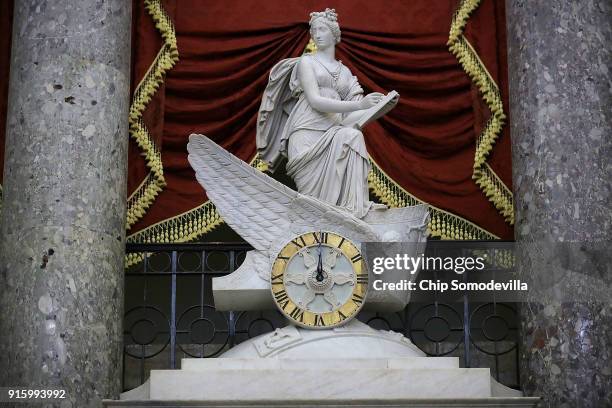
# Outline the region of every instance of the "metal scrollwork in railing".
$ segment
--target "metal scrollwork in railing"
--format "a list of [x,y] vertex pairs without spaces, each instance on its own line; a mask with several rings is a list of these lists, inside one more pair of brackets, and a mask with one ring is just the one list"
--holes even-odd
[[[250,248],[247,244],[224,244],[129,244],[126,251],[143,253],[144,261],[126,270],[126,310],[124,318],[124,389],[131,389],[143,383],[151,369],[178,368],[181,358],[203,358],[214,357],[246,340],[271,331],[287,324],[278,311],[252,312],[220,312],[215,310],[212,294],[212,277],[230,274],[241,264]],[[509,386],[518,387],[518,327],[516,310],[512,304],[496,303],[473,303],[465,296],[457,303],[441,302],[434,293],[431,299],[420,299],[399,313],[361,313],[358,318],[376,329],[397,331],[403,334],[429,356],[459,356],[463,367],[490,366],[496,379]]]

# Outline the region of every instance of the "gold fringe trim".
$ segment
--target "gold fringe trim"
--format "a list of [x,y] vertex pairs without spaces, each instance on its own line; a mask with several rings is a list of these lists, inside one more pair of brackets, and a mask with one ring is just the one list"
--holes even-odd
[[160,32],[164,42],[156,57],[141,81],[136,88],[129,111],[129,122],[130,134],[144,153],[146,163],[151,171],[135,192],[128,198],[127,219],[127,231],[143,216],[165,186],[166,182],[163,173],[163,166],[161,158],[161,153],[155,144],[145,124],[142,119],[142,115],[146,107],[163,82],[167,72],[174,67],[179,58],[178,50],[174,26],[170,18],[162,7],[161,0],[144,0],[145,7],[154,21],[157,28]]
[[[127,243],[160,243],[164,242],[179,243],[192,241],[204,234],[211,231],[224,222],[212,202],[209,200],[203,204],[191,210],[167,220],[162,221],[127,237]],[[144,253],[130,253],[125,255],[125,267],[127,268],[142,261],[144,257]]]
[[[192,241],[213,230],[224,223],[215,206],[209,199],[201,205],[193,209],[168,219],[161,221],[131,235],[127,237],[127,243],[180,243]],[[125,255],[125,267],[127,268],[140,262],[144,259],[144,254],[140,253],[131,253]],[[256,155],[249,164],[261,171],[267,171],[267,164]]]
[[431,235],[446,240],[488,240],[499,239],[499,237],[491,233],[471,222],[461,217],[431,205],[419,199],[405,190],[391,178],[370,158],[371,165],[371,169],[368,176],[369,187],[378,198],[385,204],[394,208],[410,206],[421,204],[427,204],[430,209],[430,219],[428,227]]
[[492,202],[501,203],[498,209],[507,221],[512,224],[514,223],[514,210],[513,195],[489,165],[488,163],[484,163],[484,165],[480,168],[476,182]]
[[486,162],[491,151],[505,124],[506,115],[503,110],[501,94],[497,85],[474,49],[462,33],[471,15],[479,6],[482,0],[462,0],[457,10],[453,16],[447,44],[451,53],[456,57],[464,70],[477,86],[491,112],[491,116],[487,122],[482,132],[477,138],[472,178],[498,210],[503,215],[505,220],[512,225],[514,224],[514,211],[513,194]]

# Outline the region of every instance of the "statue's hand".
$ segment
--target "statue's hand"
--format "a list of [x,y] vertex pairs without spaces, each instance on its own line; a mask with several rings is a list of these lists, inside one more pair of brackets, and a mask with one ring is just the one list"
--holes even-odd
[[389,101],[381,112],[379,116],[380,117],[385,115],[390,111],[396,106],[398,102],[400,97],[399,93],[398,93]]
[[395,106],[398,102],[400,97],[399,93],[392,98],[390,102],[390,106]]
[[359,102],[360,109],[369,109],[369,108],[374,106],[380,102],[385,95],[381,93],[375,92],[374,92],[367,95],[362,99]]

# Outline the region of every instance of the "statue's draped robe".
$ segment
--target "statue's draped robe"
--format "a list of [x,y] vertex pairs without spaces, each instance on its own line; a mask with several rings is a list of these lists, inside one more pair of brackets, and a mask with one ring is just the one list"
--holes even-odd
[[[283,157],[287,158],[286,171],[294,180],[299,192],[347,209],[360,218],[366,215],[372,204],[368,199],[367,176],[370,168],[369,161],[362,132],[354,128],[341,126],[342,114],[320,112],[312,108],[305,96],[297,75],[297,68],[300,57],[281,61],[271,71],[268,86],[264,92],[258,118],[257,135],[257,145],[261,159],[268,163],[269,167],[274,170]],[[321,96],[337,100],[352,101],[362,99],[363,91],[356,78],[347,67],[340,63],[338,79],[334,80],[332,74],[317,61],[313,59],[312,63]],[[307,55],[300,58],[314,58]]]

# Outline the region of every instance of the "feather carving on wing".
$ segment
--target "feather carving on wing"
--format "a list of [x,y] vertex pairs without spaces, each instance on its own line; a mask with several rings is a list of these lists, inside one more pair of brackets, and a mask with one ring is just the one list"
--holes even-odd
[[267,252],[269,255],[301,232],[332,229],[360,242],[377,240],[378,235],[368,224],[341,208],[301,194],[289,188],[234,156],[205,136],[196,134],[191,134],[187,148],[189,153],[188,160],[195,171],[198,182],[205,188],[206,192],[227,224],[256,249]]

